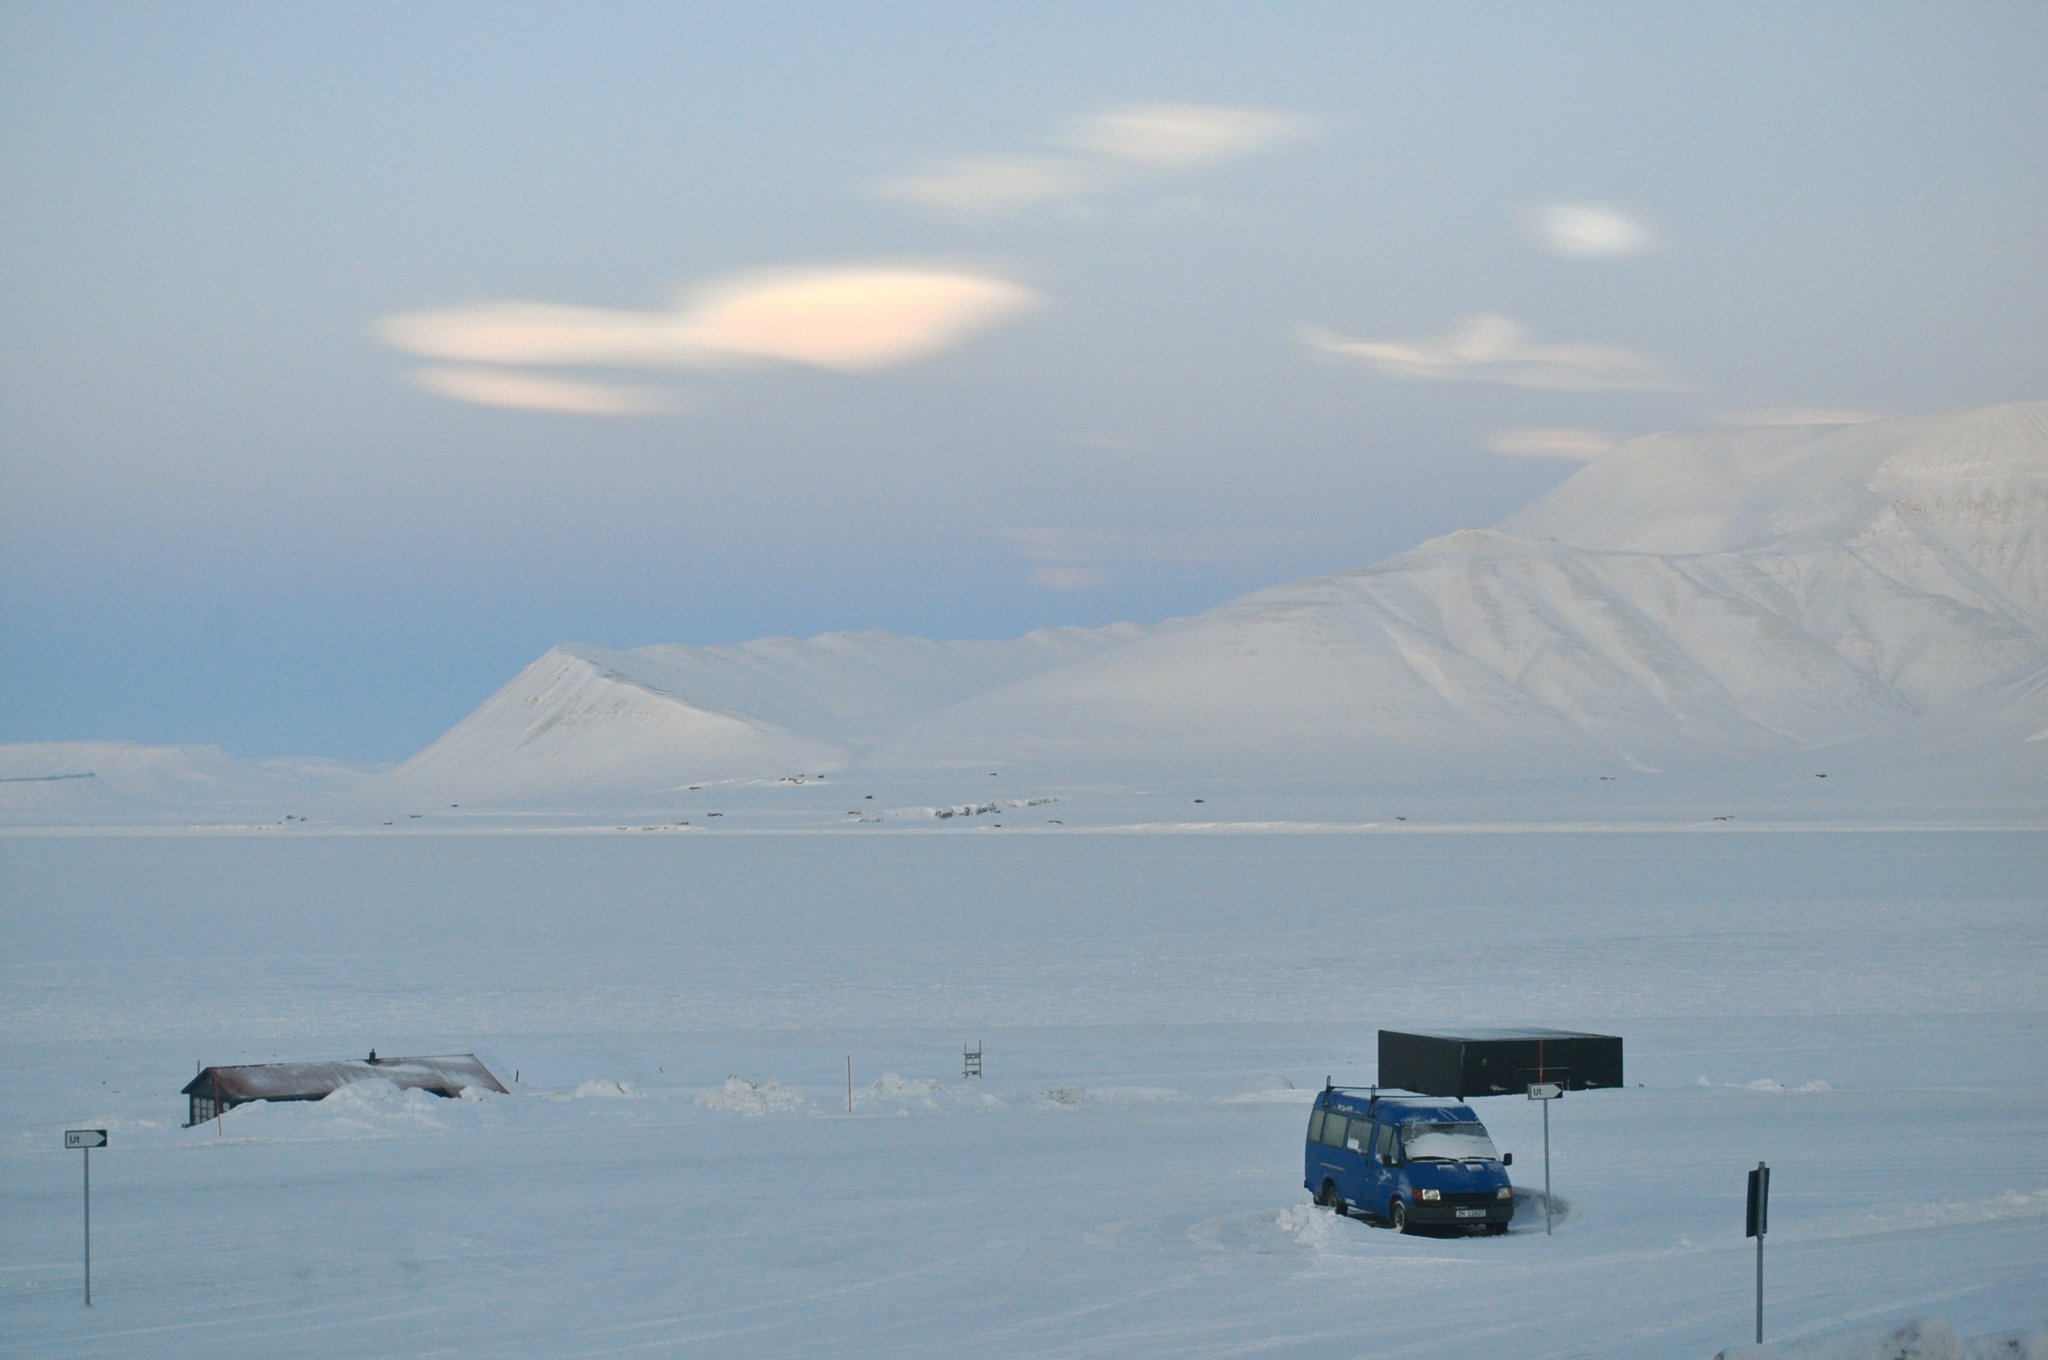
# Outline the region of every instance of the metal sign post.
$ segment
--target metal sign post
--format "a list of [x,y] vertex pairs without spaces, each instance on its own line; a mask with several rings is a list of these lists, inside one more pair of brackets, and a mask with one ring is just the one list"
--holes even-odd
[[65,1148],[82,1150],[83,1162],[84,1224],[84,1306],[91,1306],[90,1273],[90,1149],[107,1146],[108,1138],[106,1129],[66,1130]]
[[1528,1096],[1530,1100],[1543,1102],[1544,1150],[1544,1198],[1546,1235],[1552,1235],[1549,1117],[1549,1102],[1561,1098],[1564,1088],[1558,1083],[1538,1082],[1528,1085]]
[[1767,1232],[1767,1219],[1770,1173],[1768,1166],[1761,1161],[1748,1175],[1746,1222],[1745,1235],[1756,1238],[1757,1248],[1756,1322],[1755,1332],[1756,1344],[1763,1345],[1763,1256],[1764,1238]]

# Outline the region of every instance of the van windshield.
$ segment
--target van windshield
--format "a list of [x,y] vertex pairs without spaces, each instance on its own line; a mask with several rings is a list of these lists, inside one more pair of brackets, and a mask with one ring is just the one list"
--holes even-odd
[[1405,1156],[1413,1161],[1445,1161],[1498,1160],[1498,1153],[1482,1124],[1471,1123],[1410,1123],[1401,1127]]

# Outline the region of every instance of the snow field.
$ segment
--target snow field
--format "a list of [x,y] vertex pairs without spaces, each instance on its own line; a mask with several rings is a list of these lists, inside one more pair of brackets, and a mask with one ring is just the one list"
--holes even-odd
[[[1766,1334],[1778,1355],[1865,1355],[1914,1318],[1929,1338],[2029,1334],[2048,1317],[2047,837],[2029,833],[1727,836],[1094,836],[1070,839],[738,837],[694,841],[590,837],[148,838],[0,840],[6,898],[0,1000],[0,1354],[117,1355],[200,1347],[219,1355],[1443,1355],[1706,1356],[1749,1337],[1753,1252],[1740,1235],[1744,1171],[1762,1157],[1775,1168]],[[1368,1082],[1379,1025],[1523,1022],[1615,1030],[1628,1039],[1629,1090],[1572,1094],[1551,1110],[1558,1231],[1546,1239],[1533,1194],[1505,1239],[1403,1237],[1309,1207],[1299,1176],[1306,1103],[1323,1078]],[[450,1102],[372,1082],[316,1104],[247,1107],[204,1129],[179,1129],[191,1063],[351,1053],[373,1041],[386,1053],[475,1048],[514,1092]],[[114,1146],[93,1158],[95,1309],[78,1307],[78,1155],[61,1151],[62,1128],[105,1125]],[[1524,1192],[1542,1187],[1540,1109],[1524,1100],[1479,1106]],[[989,1075],[960,1078],[961,1044],[981,1041]]]

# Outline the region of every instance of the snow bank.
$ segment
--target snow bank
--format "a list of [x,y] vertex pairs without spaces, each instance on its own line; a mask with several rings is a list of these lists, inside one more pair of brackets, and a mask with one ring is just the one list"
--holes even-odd
[[907,1113],[908,1106],[931,1110],[963,1107],[994,1107],[1003,1104],[998,1098],[979,1090],[933,1078],[912,1078],[889,1072],[871,1084],[856,1091],[856,1107],[870,1105],[895,1106],[897,1114]]
[[1291,1235],[1303,1246],[1319,1252],[1342,1250],[1355,1247],[1358,1242],[1358,1231],[1363,1225],[1354,1220],[1339,1217],[1329,1209],[1307,1204],[1295,1204],[1281,1211],[1272,1222],[1283,1233]]
[[376,1078],[345,1084],[318,1101],[256,1101],[228,1110],[219,1130],[231,1141],[307,1141],[399,1137],[448,1132],[447,1116],[463,1104],[420,1089],[402,1089],[388,1079]]
[[796,1112],[808,1108],[810,1103],[804,1095],[772,1078],[757,1082],[731,1074],[721,1087],[697,1094],[698,1104],[710,1109],[750,1116]]
[[1221,1097],[1218,1103],[1229,1104],[1311,1104],[1316,1094],[1315,1090],[1298,1088],[1285,1077],[1269,1076],[1259,1080],[1246,1090]]
[[1939,1319],[1914,1319],[1907,1322],[1855,1329],[1785,1344],[1779,1347],[1744,1344],[1725,1348],[1716,1353],[1715,1360],[1877,1360],[2048,1360],[2048,1323],[2030,1332],[2001,1332],[1963,1340],[1947,1321]]
[[1186,1101],[1190,1098],[1183,1092],[1167,1088],[1141,1087],[1116,1087],[1094,1088],[1062,1086],[1037,1093],[1028,1099],[1066,1107],[1131,1105]]
[[1833,1094],[1835,1089],[1828,1081],[1816,1079],[1796,1085],[1791,1085],[1776,1078],[1768,1077],[1759,1078],[1743,1083],[1715,1083],[1706,1076],[1702,1075],[1697,1078],[1697,1086],[1745,1090],[1763,1094]]
[[1994,1196],[1946,1199],[1917,1204],[1891,1206],[1885,1213],[1869,1215],[1865,1221],[1870,1231],[1895,1231],[1905,1228],[1919,1229],[1948,1227],[2008,1220],[2048,1217],[2048,1188],[2029,1192],[2007,1191]]
[[542,1093],[540,1098],[552,1102],[561,1102],[596,1099],[619,1100],[645,1099],[645,1093],[627,1082],[608,1078],[593,1078],[583,1082],[569,1092]]

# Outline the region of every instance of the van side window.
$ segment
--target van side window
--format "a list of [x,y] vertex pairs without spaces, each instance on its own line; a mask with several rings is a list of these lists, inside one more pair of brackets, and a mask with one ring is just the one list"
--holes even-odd
[[1368,1145],[1371,1135],[1369,1122],[1362,1120],[1353,1120],[1348,1131],[1345,1145],[1349,1150],[1363,1154],[1369,1151]]
[[1342,1147],[1347,1120],[1345,1116],[1331,1111],[1326,1115],[1321,1142],[1330,1147]]
[[1394,1129],[1392,1125],[1382,1124],[1379,1128],[1375,1148],[1376,1153],[1383,1158],[1391,1158],[1394,1139]]
[[1319,1106],[1313,1111],[1308,1125],[1307,1138],[1308,1142],[1319,1142],[1325,1116],[1325,1110]]

